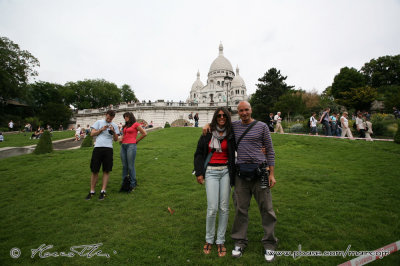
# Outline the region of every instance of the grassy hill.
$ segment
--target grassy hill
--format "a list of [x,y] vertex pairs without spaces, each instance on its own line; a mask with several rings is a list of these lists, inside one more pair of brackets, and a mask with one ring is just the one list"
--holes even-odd
[[[26,264],[55,265],[95,265],[100,264],[121,265],[125,264],[142,265],[251,265],[264,264],[261,241],[262,231],[260,217],[256,203],[253,198],[250,206],[248,235],[249,245],[241,259],[234,259],[229,255],[233,245],[230,235],[234,214],[232,202],[226,240],[228,255],[223,258],[218,258],[215,245],[208,257],[201,252],[205,239],[206,195],[204,186],[197,184],[191,172],[193,168],[193,155],[200,133],[199,128],[170,128],[150,133],[138,146],[136,166],[139,187],[131,194],[119,194],[122,167],[119,156],[120,144],[114,143],[114,166],[107,191],[109,196],[103,201],[98,201],[97,197],[100,189],[98,184],[95,198],[90,201],[83,200],[89,189],[91,148],[56,152],[46,155],[26,155],[0,160],[0,222],[0,265]],[[283,135],[272,135],[276,154],[276,174],[277,184],[272,193],[274,207],[278,220],[275,232],[280,241],[278,250],[295,251],[301,246],[302,251],[345,251],[350,244],[352,251],[374,250],[400,239],[400,145],[390,142],[371,142]],[[55,246],[43,252],[69,252],[70,247],[102,243],[99,249],[110,257],[95,256],[91,258],[77,256],[40,258],[38,253],[31,259],[31,249],[37,249],[43,244]],[[354,257],[305,257],[295,260],[291,257],[277,257],[275,265],[337,265]],[[372,264],[400,265],[400,251]],[[21,249],[20,257],[16,259],[10,258],[10,250],[15,247]],[[168,211],[168,206],[176,211],[172,216]]]

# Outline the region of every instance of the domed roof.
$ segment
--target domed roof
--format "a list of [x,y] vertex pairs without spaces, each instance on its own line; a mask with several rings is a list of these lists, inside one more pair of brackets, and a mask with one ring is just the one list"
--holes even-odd
[[233,69],[231,64],[228,59],[224,57],[223,53],[223,49],[222,42],[219,46],[219,56],[212,62],[209,72],[211,72],[217,70],[229,70],[233,72]]
[[197,79],[193,84],[191,90],[191,91],[195,91],[204,87],[204,84],[202,83],[200,79],[200,74],[198,70],[197,75]]
[[245,86],[245,83],[243,79],[239,74],[239,69],[237,66],[236,71],[236,75],[233,79],[231,85],[232,88]]

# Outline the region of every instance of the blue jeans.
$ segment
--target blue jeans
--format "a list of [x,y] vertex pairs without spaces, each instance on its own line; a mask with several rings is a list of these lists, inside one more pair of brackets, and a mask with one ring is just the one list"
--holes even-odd
[[227,226],[229,215],[229,204],[230,186],[230,182],[228,168],[220,170],[207,169],[205,176],[205,184],[207,196],[207,206],[206,229],[206,242],[212,244],[214,243],[215,229],[215,224],[217,212],[219,211],[218,227],[216,244],[224,244],[225,240],[225,234]]
[[136,187],[137,183],[136,181],[135,160],[137,148],[137,144],[122,144],[121,147],[120,154],[123,167],[122,176],[122,183],[124,178],[129,172],[129,174],[131,181],[131,188]]
[[325,135],[328,136],[332,136],[331,129],[331,127],[328,121],[324,120],[323,121],[322,123],[325,127]]

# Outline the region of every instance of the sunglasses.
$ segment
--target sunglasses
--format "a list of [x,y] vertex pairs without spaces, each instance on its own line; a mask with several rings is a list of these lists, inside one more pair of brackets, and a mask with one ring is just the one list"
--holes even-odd
[[227,115],[225,114],[217,114],[217,118],[227,118]]

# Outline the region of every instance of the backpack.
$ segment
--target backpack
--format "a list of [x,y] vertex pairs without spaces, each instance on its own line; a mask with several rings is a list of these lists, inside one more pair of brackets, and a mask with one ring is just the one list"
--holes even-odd
[[355,121],[353,124],[353,129],[357,130],[357,126]]
[[307,125],[309,127],[311,127],[311,123],[310,120],[308,120]]
[[131,183],[130,176],[128,175],[124,177],[123,183],[120,189],[120,192],[130,192]]

